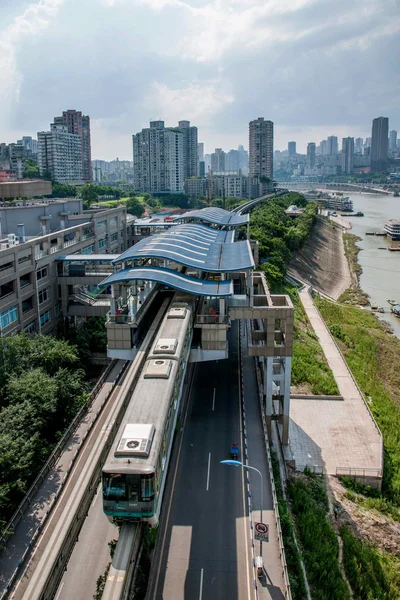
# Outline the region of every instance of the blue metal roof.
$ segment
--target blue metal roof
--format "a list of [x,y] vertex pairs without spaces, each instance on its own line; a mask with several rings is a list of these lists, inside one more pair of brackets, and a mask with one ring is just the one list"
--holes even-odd
[[66,262],[110,262],[117,259],[121,255],[117,254],[96,254],[80,254],[62,255],[56,258],[57,261]]
[[213,230],[207,227],[195,225],[182,225],[173,228],[167,232],[145,238],[141,240],[114,260],[114,264],[134,260],[149,258],[158,258],[168,260],[206,272],[235,272],[254,268],[254,262],[249,241],[232,242],[233,232]]
[[216,207],[208,207],[203,209],[190,211],[176,217],[174,221],[183,220],[200,220],[222,226],[238,226],[246,224],[249,222],[249,214],[240,215],[236,212],[232,212]]
[[221,282],[205,280],[200,280],[169,269],[154,267],[135,267],[128,269],[123,269],[113,274],[100,283],[97,287],[106,287],[114,283],[137,280],[152,281],[160,283],[172,288],[191,294],[199,296],[226,297],[233,294],[233,285],[232,281],[226,280]]

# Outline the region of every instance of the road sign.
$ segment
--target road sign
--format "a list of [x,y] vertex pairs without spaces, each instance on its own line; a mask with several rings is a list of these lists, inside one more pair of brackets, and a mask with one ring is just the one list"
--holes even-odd
[[259,522],[255,524],[255,539],[259,541],[268,542],[269,542],[269,526],[266,524]]

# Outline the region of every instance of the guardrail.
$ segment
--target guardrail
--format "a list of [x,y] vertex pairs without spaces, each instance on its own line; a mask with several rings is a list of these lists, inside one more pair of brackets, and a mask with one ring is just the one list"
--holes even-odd
[[[93,403],[106,379],[117,361],[112,361],[101,376],[90,393],[89,400],[87,404],[78,411],[70,425],[66,430],[32,484],[18,507],[8,522],[2,530],[0,534],[0,546],[6,546],[9,538],[14,532],[16,527],[23,517],[26,510],[30,505],[34,495],[50,470],[54,466],[64,450],[65,443],[77,426],[84,415]],[[122,373],[122,369],[116,379],[116,383]],[[123,369],[126,365],[121,368]]]
[[[259,393],[259,399],[262,422],[269,474],[271,486],[273,506],[278,538],[279,550],[282,567],[282,575],[285,587],[285,596],[286,600],[292,600],[291,590],[285,552],[279,513],[279,509],[273,473],[271,455],[269,446],[268,435],[262,401],[263,397],[261,392],[262,386],[260,388],[259,374],[255,364],[257,381],[257,385]],[[239,340],[240,356],[242,352],[241,327],[241,321],[239,327],[240,333]]]
[[315,302],[312,294],[313,288],[308,287],[308,293],[310,296],[314,306],[322,320],[329,335],[331,339],[335,345],[340,355],[343,360],[347,370],[351,377],[358,391],[371,418],[374,425],[380,436],[381,440],[380,462],[380,466],[381,476],[382,478],[384,463],[383,436],[377,423],[368,405],[368,403],[357,382],[351,370],[348,365],[346,360],[340,348],[328,327],[325,322]]

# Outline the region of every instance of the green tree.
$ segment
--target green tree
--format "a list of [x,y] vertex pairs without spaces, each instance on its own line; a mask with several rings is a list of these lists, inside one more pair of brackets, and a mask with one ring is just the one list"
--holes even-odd
[[81,192],[81,196],[83,203],[84,209],[90,208],[91,204],[98,202],[98,191],[97,187],[91,184],[87,184],[82,187]]
[[127,212],[138,217],[140,217],[144,214],[145,210],[143,203],[137,198],[136,197],[132,197],[127,200],[126,203]]
[[29,179],[41,178],[40,177],[40,173],[37,162],[35,159],[25,159],[23,160],[24,170],[23,177]]
[[50,196],[58,198],[75,197],[77,196],[77,189],[75,186],[67,184],[65,185],[63,184],[53,183],[53,188],[52,195]]

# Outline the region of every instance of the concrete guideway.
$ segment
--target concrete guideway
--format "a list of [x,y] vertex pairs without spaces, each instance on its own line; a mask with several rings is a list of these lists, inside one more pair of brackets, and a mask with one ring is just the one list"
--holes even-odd
[[14,533],[10,538],[5,550],[0,555],[0,594],[5,593],[8,583],[18,567],[26,551],[31,547],[32,539],[45,522],[47,515],[52,508],[56,500],[55,496],[59,493],[79,449],[96,419],[98,413],[115,384],[116,380],[124,365],[124,361],[116,361],[94,401],[79,425],[67,441],[65,449],[44,480],[33,499],[26,515],[19,523]]
[[345,361],[311,297],[310,289],[307,285],[299,293],[302,303],[331,369],[343,400],[319,400],[291,399],[290,440],[290,447],[296,462],[296,468],[302,468],[307,465],[315,466],[329,474],[348,474],[364,476],[370,479],[370,484],[380,485],[383,467],[383,442],[381,433]]

